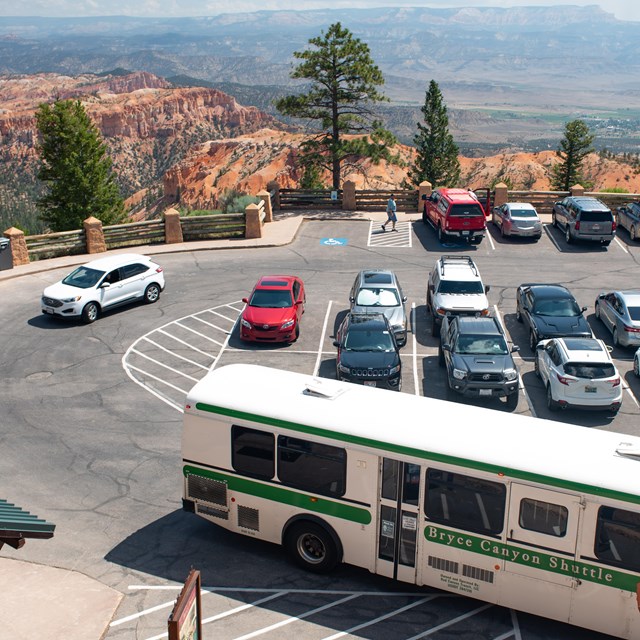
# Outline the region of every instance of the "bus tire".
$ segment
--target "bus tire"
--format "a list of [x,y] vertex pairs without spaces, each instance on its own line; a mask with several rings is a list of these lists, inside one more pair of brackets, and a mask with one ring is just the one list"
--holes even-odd
[[322,526],[316,523],[305,520],[293,523],[286,533],[284,545],[288,555],[294,563],[305,570],[317,573],[326,573],[332,570],[339,562],[338,548],[331,534]]

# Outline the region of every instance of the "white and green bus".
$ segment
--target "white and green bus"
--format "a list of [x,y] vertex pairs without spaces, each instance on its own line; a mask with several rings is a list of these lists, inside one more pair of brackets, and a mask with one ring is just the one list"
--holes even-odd
[[341,561],[408,583],[427,585],[624,638],[640,639],[640,438],[372,388],[258,366],[236,364],[212,371],[191,390],[186,401],[182,447],[185,509],[230,530],[284,546],[296,563],[315,572],[328,571]]

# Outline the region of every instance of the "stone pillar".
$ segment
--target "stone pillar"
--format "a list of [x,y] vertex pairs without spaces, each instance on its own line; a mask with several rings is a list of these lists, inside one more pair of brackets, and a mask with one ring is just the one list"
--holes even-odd
[[508,202],[508,187],[505,183],[501,182],[494,185],[494,200],[493,207],[498,207]]
[[262,190],[257,193],[257,197],[264,203],[265,218],[264,221],[265,223],[272,222],[273,218],[271,202],[271,197],[269,191]]
[[422,213],[424,206],[424,200],[428,199],[431,195],[432,191],[432,185],[429,181],[424,181],[419,184],[418,203],[418,213]]
[[3,232],[3,236],[10,239],[10,247],[12,254],[12,263],[14,267],[29,264],[30,261],[25,238],[23,231],[14,227],[12,227]]
[[254,203],[250,203],[245,209],[245,239],[262,238],[262,225],[260,219],[260,207]]
[[86,248],[88,254],[101,253],[107,250],[102,227],[102,222],[98,219],[92,216],[91,216],[83,221],[83,226],[86,238]]
[[272,198],[271,202],[273,210],[280,210],[281,207],[280,202],[280,187],[277,181],[270,181],[266,187],[270,193]]
[[356,210],[356,201],[355,182],[351,181],[345,181],[343,185],[343,191],[342,208],[343,210],[354,211]]
[[576,184],[570,188],[570,195],[573,196],[584,196],[585,190],[583,186],[579,184]]
[[180,221],[180,213],[174,208],[170,208],[164,211],[165,244],[179,243],[183,243],[183,236]]

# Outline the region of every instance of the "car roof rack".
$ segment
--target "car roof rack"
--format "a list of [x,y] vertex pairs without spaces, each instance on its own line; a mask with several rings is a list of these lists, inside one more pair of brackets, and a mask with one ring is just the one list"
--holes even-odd
[[476,266],[471,256],[467,255],[443,255],[440,259],[441,266],[440,269],[441,275],[444,276],[445,272],[445,267],[447,263],[454,264],[456,263],[459,264],[463,263],[468,265],[473,271],[474,275],[479,276]]

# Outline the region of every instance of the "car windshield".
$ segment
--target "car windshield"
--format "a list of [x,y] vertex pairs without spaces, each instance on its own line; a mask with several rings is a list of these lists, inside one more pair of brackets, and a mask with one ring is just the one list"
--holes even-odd
[[396,290],[388,288],[362,288],[357,294],[355,304],[361,306],[383,306],[387,307],[398,306],[400,302],[398,294]]
[[63,284],[79,288],[86,289],[94,287],[105,274],[105,271],[96,270],[85,266],[80,266],[62,280]]
[[262,289],[256,289],[253,293],[249,302],[249,305],[253,307],[266,308],[287,308],[293,306],[291,292],[288,290]]
[[556,317],[575,317],[579,316],[583,313],[575,300],[568,298],[562,298],[560,299],[544,299],[535,302],[533,312],[536,315]]
[[486,336],[488,335],[460,335],[457,340],[455,351],[460,354],[465,355],[471,355],[475,354],[482,355],[505,355],[509,352],[504,337],[500,335]]
[[484,213],[482,209],[479,204],[453,204],[449,210],[448,215],[453,216],[482,216],[484,219]]
[[394,351],[393,339],[388,331],[378,331],[356,330],[354,331],[348,331],[345,338],[344,349],[351,351],[360,351],[364,352],[377,351],[385,352]]
[[570,362],[564,364],[564,370],[567,375],[585,379],[599,379],[611,377],[615,375],[615,369],[613,364],[609,363],[588,363]]
[[529,209],[511,209],[511,216],[514,218],[538,218],[536,211]]
[[480,294],[484,293],[483,287],[481,282],[477,280],[473,281],[460,281],[444,280],[441,281],[438,289],[438,293],[445,294]]

